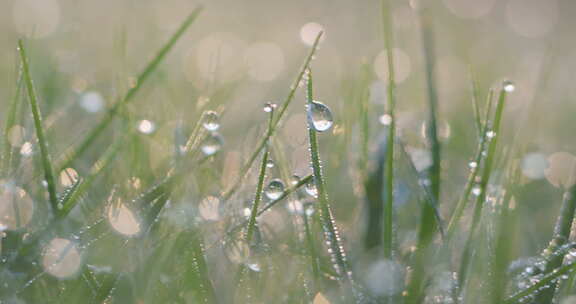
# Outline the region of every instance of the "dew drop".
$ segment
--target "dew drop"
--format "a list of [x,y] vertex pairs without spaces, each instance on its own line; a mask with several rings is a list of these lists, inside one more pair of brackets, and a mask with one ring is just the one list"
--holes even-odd
[[50,274],[58,278],[66,278],[75,274],[80,267],[81,257],[77,247],[75,243],[67,239],[59,238],[53,238],[43,250],[42,263],[44,270]]
[[215,132],[213,132],[207,136],[202,143],[201,148],[202,152],[207,156],[209,156],[213,155],[218,152],[222,148],[223,142],[222,136]]
[[491,130],[489,131],[487,131],[486,136],[486,137],[490,139],[495,137],[496,136],[496,132],[495,132]]
[[295,185],[299,183],[301,179],[300,176],[299,176],[295,174],[290,177],[290,183],[291,185]]
[[307,105],[307,115],[310,127],[311,125],[315,131],[319,132],[323,132],[328,130],[332,127],[333,123],[333,118],[331,110],[324,104],[318,101],[313,101]]
[[218,130],[220,126],[219,119],[219,115],[214,111],[207,111],[204,117],[203,123],[203,127],[207,130],[210,131],[214,131]]
[[277,106],[276,104],[272,103],[266,103],[263,108],[264,112],[269,113],[273,111]]
[[515,90],[515,84],[512,82],[508,80],[505,80],[502,85],[505,91],[509,93],[514,92]]
[[306,183],[305,188],[305,192],[309,195],[316,198],[318,197],[318,191],[314,179],[311,179],[310,181]]
[[33,146],[31,142],[24,142],[21,147],[20,152],[21,155],[27,157],[27,156],[31,156],[33,152]]
[[472,162],[469,162],[468,166],[473,169],[476,168],[477,168],[478,164],[478,163],[474,161],[470,161]]
[[383,125],[387,126],[391,124],[392,120],[392,117],[390,115],[386,114],[383,115],[379,117],[379,122]]
[[480,195],[482,191],[480,187],[477,186],[472,189],[472,194],[476,196],[479,196]]
[[142,120],[138,122],[138,126],[137,127],[138,131],[144,134],[150,134],[154,132],[156,128],[155,124],[152,121],[148,120]]
[[266,164],[266,167],[269,168],[273,168],[275,165],[274,161],[269,159]]
[[284,183],[279,179],[273,179],[268,185],[265,191],[265,196],[272,200],[278,199],[284,192]]

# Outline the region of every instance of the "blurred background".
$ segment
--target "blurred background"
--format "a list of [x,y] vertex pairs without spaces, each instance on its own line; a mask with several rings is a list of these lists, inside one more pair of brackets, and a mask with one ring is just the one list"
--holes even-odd
[[[324,30],[325,34],[313,64],[316,97],[332,109],[336,125],[320,138],[328,185],[337,221],[350,242],[359,231],[363,204],[361,184],[355,171],[360,152],[358,146],[358,110],[363,83],[367,81],[370,104],[370,151],[375,152],[382,125],[379,120],[383,112],[387,74],[379,1],[265,1],[261,0],[233,1],[140,0],[134,1],[0,0],[0,110],[3,115],[16,91],[18,56],[16,52],[17,39],[25,38],[30,54],[32,70],[46,122],[50,127],[51,152],[57,160],[68,147],[77,143],[98,120],[107,108],[132,85],[139,72],[192,9],[202,3],[204,11],[128,108],[149,155],[137,168],[147,174],[153,174],[172,153],[174,130],[182,121],[192,126],[198,118],[200,107],[212,98],[223,111],[220,131],[226,143],[216,160],[222,182],[192,196],[195,201],[208,193],[217,194],[228,185],[262,133],[266,115],[261,110],[264,102],[283,102],[318,31]],[[576,107],[576,42],[574,38],[576,2],[567,0],[441,0],[428,3],[433,26],[443,162],[441,212],[448,216],[462,190],[477,141],[472,103],[471,72],[477,77],[483,105],[488,89],[506,79],[513,81],[517,89],[511,95],[504,114],[502,151],[513,154],[522,170],[522,186],[514,202],[524,219],[521,223],[522,242],[518,244],[516,256],[532,255],[547,244],[559,206],[563,188],[574,183],[576,143],[574,139]],[[398,129],[418,170],[423,170],[430,165],[430,157],[425,148],[426,91],[420,31],[416,14],[410,1],[391,1],[394,26]],[[278,137],[289,171],[302,176],[309,173],[303,92],[299,89]],[[32,122],[27,111],[23,123],[9,133],[8,143],[20,152],[24,160],[19,178],[28,183],[39,183],[25,161],[37,152]],[[397,192],[398,204],[413,208],[414,192],[411,179],[407,173]],[[133,157],[124,154],[115,168],[126,179],[134,174]],[[104,147],[94,146],[83,163],[76,163],[75,171],[85,173]],[[247,184],[240,202],[253,196],[253,175]],[[402,229],[413,233],[417,226],[407,223]],[[496,169],[504,176],[505,163],[500,162]],[[402,241],[410,245],[413,240],[408,232]],[[98,197],[107,197],[109,191],[104,189]],[[272,225],[281,219],[270,216]]]

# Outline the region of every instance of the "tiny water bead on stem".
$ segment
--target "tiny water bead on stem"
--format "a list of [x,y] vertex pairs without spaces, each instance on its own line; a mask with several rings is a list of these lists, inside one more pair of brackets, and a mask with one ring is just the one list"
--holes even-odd
[[204,114],[203,119],[203,121],[202,126],[208,131],[215,131],[219,129],[220,128],[219,115],[214,111],[208,111]]
[[266,197],[272,200],[279,199],[277,198],[281,197],[284,191],[284,183],[279,179],[273,179],[267,186],[265,191]]
[[202,142],[200,148],[203,153],[207,156],[211,156],[215,154],[220,151],[224,143],[224,141],[222,137],[219,133],[215,132],[210,132],[205,138]]

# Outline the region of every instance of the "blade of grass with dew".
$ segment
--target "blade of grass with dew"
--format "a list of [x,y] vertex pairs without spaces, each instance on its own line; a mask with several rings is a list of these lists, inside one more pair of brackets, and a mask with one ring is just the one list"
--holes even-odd
[[384,45],[386,49],[388,72],[387,97],[388,101],[386,111],[390,118],[390,123],[388,127],[388,131],[384,170],[383,183],[384,198],[383,202],[382,215],[383,219],[382,224],[382,247],[384,257],[390,259],[393,255],[394,228],[393,225],[393,209],[394,165],[395,122],[395,100],[396,96],[395,87],[394,52],[393,46],[394,46],[392,27],[392,17],[390,10],[389,0],[382,0],[382,14]]
[[490,272],[491,277],[487,281],[491,284],[490,289],[490,295],[494,304],[501,303],[504,299],[507,283],[509,276],[507,270],[508,265],[511,259],[511,251],[514,241],[515,221],[514,206],[511,206],[512,195],[519,180],[520,172],[517,163],[510,167],[507,182],[505,189],[505,193],[500,206],[500,213],[497,219],[496,236],[494,252],[490,266],[492,268]]
[[[246,224],[243,239],[249,248],[249,252],[251,253],[253,248],[253,237],[257,226],[256,220],[260,204],[262,200],[262,196],[263,192],[267,166],[270,152],[269,146],[269,142],[267,139],[263,153],[258,176],[255,197],[252,204],[249,218]],[[249,299],[251,291],[246,281],[247,267],[245,264],[241,264],[236,274],[236,289],[235,293],[239,292],[241,286],[246,288],[246,295],[242,294]],[[267,134],[270,134],[273,127],[274,115],[274,111],[273,107],[270,107],[270,113],[267,130]]]
[[65,158],[62,163],[58,168],[63,169],[68,167],[74,162],[76,158],[83,154],[92,144],[99,135],[103,132],[116,116],[124,105],[131,101],[149,77],[156,69],[176,43],[183,35],[190,26],[196,19],[202,10],[201,6],[193,10],[181,24],[179,27],[166,43],[146,66],[137,78],[135,86],[131,87],[123,97],[115,102],[107,112],[99,123],[88,132],[88,134],[78,146],[67,153]]
[[547,274],[541,278],[536,282],[530,286],[514,294],[509,297],[503,302],[504,304],[525,303],[527,299],[533,299],[540,291],[544,289],[550,284],[560,279],[562,275],[573,273],[576,269],[576,262],[559,267],[555,269]]
[[290,103],[294,100],[295,93],[299,85],[302,81],[305,72],[314,57],[323,34],[321,30],[317,35],[309,53],[305,60],[303,65],[294,82],[290,88],[290,91],[279,109],[275,119],[272,123],[272,127],[269,131],[261,140],[247,162],[241,169],[237,178],[230,188],[230,189],[224,192],[222,196],[225,202],[235,193],[259,154],[265,146],[279,124]]
[[450,219],[447,230],[447,238],[450,240],[456,231],[456,227],[459,222],[468,203],[470,195],[481,167],[483,156],[487,142],[487,134],[489,126],[488,123],[489,122],[488,118],[490,115],[493,102],[493,90],[490,90],[488,94],[487,103],[484,116],[485,120],[482,127],[482,133],[480,137],[474,158],[472,162],[474,164],[472,167],[462,194],[459,199],[453,212]]
[[[311,115],[309,114],[308,123],[309,147],[311,163],[315,185],[317,190],[320,216],[326,242],[328,246],[330,255],[333,262],[333,267],[339,277],[344,280],[345,286],[351,288],[355,302],[359,302],[359,296],[356,292],[352,276],[352,272],[348,264],[344,250],[335,223],[330,206],[327,193],[325,181],[322,172],[321,164],[317,139],[317,134],[313,124]],[[311,70],[308,68],[307,73],[306,107],[308,111],[312,111],[313,101],[313,82]]]
[[124,137],[116,140],[105,152],[102,156],[92,167],[88,175],[83,179],[78,181],[75,187],[72,188],[70,193],[63,197],[59,202],[59,206],[61,206],[58,213],[58,218],[62,218],[69,214],[79,201],[84,194],[91,189],[91,186],[104,170],[108,168],[115,159],[117,154],[124,143]]
[[488,139],[490,140],[486,151],[485,162],[483,168],[479,189],[479,194],[477,197],[473,213],[471,226],[465,243],[460,266],[459,286],[464,286],[466,279],[472,251],[474,237],[481,220],[483,207],[485,202],[488,183],[491,177],[498,139],[501,135],[499,134],[507,93],[505,89],[501,87],[494,117],[490,130],[486,132],[492,132]]
[[19,108],[23,87],[24,81],[23,76],[23,72],[21,66],[17,69],[19,70],[17,78],[16,89],[14,96],[10,104],[6,117],[3,134],[3,139],[4,151],[2,155],[2,165],[1,167],[2,173],[6,176],[10,175],[12,163],[13,148],[9,140],[10,133],[13,127],[16,123],[16,119]]
[[[565,244],[569,239],[574,219],[574,214],[576,210],[576,184],[567,189],[564,193],[560,213],[557,218],[554,230],[554,235],[548,246],[544,251],[544,258],[548,254],[550,254]],[[546,304],[551,303],[554,297],[557,283],[551,281],[544,289],[540,290],[536,299],[540,303]],[[545,272],[549,273],[561,266],[564,260],[564,255],[559,255],[549,259],[545,266]]]
[[30,106],[33,117],[36,134],[40,148],[40,152],[44,171],[44,176],[47,186],[51,208],[55,215],[58,211],[58,203],[51,157],[48,150],[48,144],[44,132],[42,122],[42,118],[36,94],[30,72],[28,60],[22,40],[18,40],[18,48],[22,64],[23,74],[23,78],[26,84]]

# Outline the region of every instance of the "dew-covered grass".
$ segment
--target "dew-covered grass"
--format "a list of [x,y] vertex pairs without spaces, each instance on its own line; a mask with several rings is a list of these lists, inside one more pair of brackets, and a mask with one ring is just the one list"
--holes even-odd
[[[576,7],[552,0],[546,5],[528,0],[520,15],[517,0],[510,0],[505,9],[488,1],[405,2],[385,0],[359,4],[345,1],[306,3],[306,8],[337,9],[303,22],[286,22],[296,35],[289,37],[261,11],[287,13],[282,20],[299,19],[299,2],[270,4],[208,3],[192,7],[186,3],[131,5],[118,3],[113,29],[104,20],[88,33],[75,33],[75,27],[84,23],[64,23],[72,12],[98,16],[98,5],[50,0],[10,0],[7,6],[12,8],[13,26],[0,22],[7,35],[6,57],[0,52],[0,248],[0,303],[410,303],[576,304],[576,245],[573,225],[576,208],[576,146],[573,141],[574,95],[570,80],[573,45],[562,40],[574,33],[562,11],[575,12]],[[113,33],[105,48],[97,46],[98,33]],[[242,22],[229,26],[224,13],[243,15]],[[506,22],[496,20],[506,10]]]

